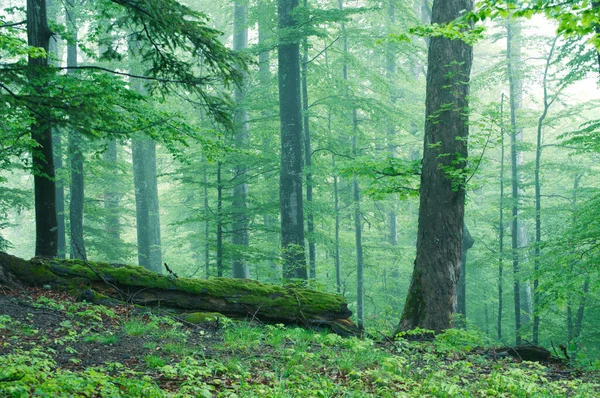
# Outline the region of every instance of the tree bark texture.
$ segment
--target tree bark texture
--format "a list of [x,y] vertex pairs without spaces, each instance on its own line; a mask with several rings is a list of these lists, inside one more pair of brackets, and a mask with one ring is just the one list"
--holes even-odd
[[[36,244],[35,255],[42,257],[56,257],[58,253],[58,227],[56,211],[55,174],[52,140],[52,129],[50,111],[47,107],[41,105],[33,116],[35,121],[31,126],[31,138],[38,146],[32,150],[32,164],[34,175],[34,192],[36,235]],[[48,52],[51,32],[48,26],[46,6],[45,0],[27,0],[27,31],[28,45],[41,48]],[[29,72],[28,76],[30,84],[37,95],[44,95],[46,83],[46,75],[50,73],[47,57],[35,58],[28,58]]]
[[185,313],[204,312],[217,312],[233,319],[253,319],[269,323],[294,324],[309,328],[329,328],[337,333],[345,335],[358,335],[359,331],[349,318],[352,314],[342,296],[296,287],[282,287],[245,279],[221,278],[209,279],[174,278],[157,274],[141,267],[125,265],[114,266],[106,263],[93,263],[76,260],[45,260],[38,258],[28,261],[0,252],[0,274],[5,279],[9,279],[33,286],[49,286],[54,289],[65,290],[99,304],[109,304],[117,301],[149,307],[158,307],[180,313],[182,318],[186,319]]
[[[426,117],[423,164],[422,168],[416,260],[409,291],[397,331],[404,331],[419,327],[439,332],[452,326],[451,319],[456,310],[457,302],[457,287],[460,274],[460,264],[463,236],[464,202],[465,196],[463,171],[467,156],[469,79],[472,61],[472,47],[461,41],[437,37],[432,37],[429,46],[426,96]],[[432,23],[444,24],[458,17],[462,10],[471,10],[472,4],[471,0],[434,0],[432,14]]]
[[466,310],[466,273],[467,253],[469,249],[474,245],[474,240],[468,229],[465,223],[464,227],[461,254],[461,269],[459,281],[457,312],[462,315],[461,326],[466,326],[466,319],[467,315]]
[[[233,189],[233,212],[234,216],[232,236],[232,242],[235,247],[233,252],[232,265],[232,277],[237,278],[250,278],[248,264],[242,252],[249,246],[249,239],[248,196],[247,167],[240,162],[234,169],[234,179],[236,183]],[[242,103],[246,91],[245,87],[235,87],[234,98],[237,105],[234,115],[235,137],[235,147],[242,150],[248,148],[249,134],[248,112]],[[237,51],[246,49],[248,45],[248,30],[247,21],[248,9],[245,3],[237,1],[234,4],[234,26],[233,49]]]
[[281,145],[280,190],[281,242],[283,261],[283,279],[290,279],[294,278],[307,279],[307,273],[305,255],[304,231],[303,196],[302,181],[303,175],[302,132],[300,94],[300,67],[299,44],[297,36],[292,30],[297,25],[292,12],[298,5],[298,0],[278,0],[279,41],[278,50],[278,73]]

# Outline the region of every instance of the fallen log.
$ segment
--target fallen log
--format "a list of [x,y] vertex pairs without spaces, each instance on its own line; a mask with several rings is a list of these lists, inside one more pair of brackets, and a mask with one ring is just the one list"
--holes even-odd
[[309,328],[327,328],[340,335],[357,335],[361,332],[350,320],[351,313],[344,298],[340,296],[296,286],[284,287],[246,279],[217,278],[209,279],[176,278],[155,273],[138,266],[120,265],[72,260],[37,258],[28,261],[0,252],[0,267],[5,275],[10,274],[24,285],[43,287],[66,291],[80,298],[100,304],[108,304],[116,300],[147,307],[158,307],[180,313],[210,312],[219,313],[234,319],[252,319],[267,323],[293,325]]

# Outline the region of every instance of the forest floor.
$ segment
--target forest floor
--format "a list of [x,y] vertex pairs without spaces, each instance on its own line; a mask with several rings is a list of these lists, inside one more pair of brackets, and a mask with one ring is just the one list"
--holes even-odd
[[591,397],[600,396],[600,376],[598,372],[571,368],[559,361],[536,363],[496,357],[478,346],[479,337],[473,333],[453,329],[429,341],[344,338],[334,334],[278,325],[265,325],[221,319],[194,325],[183,323],[171,316],[144,313],[129,306],[105,307],[76,301],[66,294],[40,289],[12,289],[0,286],[0,397],[44,396],[49,397],[77,396],[90,397],[214,397],[397,397],[499,396],[510,397],[556,396]]

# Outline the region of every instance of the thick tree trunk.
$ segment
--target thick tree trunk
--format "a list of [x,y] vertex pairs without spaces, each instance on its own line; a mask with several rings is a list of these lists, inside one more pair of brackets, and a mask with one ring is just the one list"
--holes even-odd
[[[56,257],[58,253],[58,226],[56,212],[56,194],[54,161],[52,143],[52,129],[49,109],[44,106],[39,106],[36,113],[32,115],[35,120],[31,125],[31,138],[38,146],[32,150],[32,167],[34,174],[34,192],[36,235],[36,244],[35,255],[42,257]],[[48,26],[46,6],[45,0],[27,0],[27,37],[29,46],[41,48],[48,52],[51,32]],[[29,81],[37,94],[43,96],[46,89],[47,77],[50,72],[48,68],[48,57],[34,58],[29,57],[28,62],[29,69],[28,74]]]
[[283,261],[283,279],[307,279],[307,274],[304,245],[304,225],[302,180],[303,176],[302,135],[300,89],[300,70],[299,45],[297,35],[291,31],[297,25],[292,11],[298,6],[298,0],[278,0],[279,37],[278,54],[278,71],[281,144],[280,189],[281,243]]
[[[463,239],[461,253],[461,268],[459,282],[458,297],[457,312],[462,315],[461,325],[459,326],[466,327],[466,273],[467,253],[469,249],[473,246],[474,240],[467,227],[464,223]],[[486,314],[487,312],[487,306],[486,308]]]
[[[460,271],[460,261],[463,236],[464,202],[465,198],[464,177],[455,174],[465,168],[465,160],[467,156],[469,79],[472,61],[472,47],[463,42],[439,37],[431,37],[429,46],[427,80],[426,118],[423,162],[421,180],[419,217],[417,243],[417,253],[411,283],[403,312],[397,331],[409,330],[418,327],[440,332],[451,327],[451,320],[457,306],[457,287]],[[434,0],[431,22],[440,24],[447,23],[460,16],[461,12],[472,8],[471,0]]]
[[[34,259],[28,262],[0,251],[0,275],[11,276],[25,285],[46,286],[79,294],[83,298],[100,304],[113,302],[117,300],[148,307],[157,307],[187,314],[193,319],[193,312],[217,312],[234,319],[253,319],[270,323],[296,324],[310,328],[329,328],[335,332],[346,335],[357,335],[359,331],[349,319],[351,312],[342,296],[295,287],[286,288],[245,279],[216,278],[211,280],[183,278],[174,278],[157,274],[140,267],[127,265],[117,267],[104,263],[91,263],[78,261]],[[180,315],[184,319],[189,318],[185,315]]]
[[[247,167],[240,163],[234,168],[234,180],[236,184],[233,189],[233,212],[234,216],[232,236],[232,242],[235,247],[233,252],[232,265],[232,277],[237,278],[249,278],[250,274],[247,262],[242,252],[249,246],[249,239],[248,196]],[[237,87],[234,92],[234,98],[237,104],[234,116],[235,136],[235,147],[241,150],[247,149],[249,138],[248,112],[242,103],[246,91],[245,87]],[[233,50],[238,51],[246,49],[248,45],[248,30],[247,21],[248,7],[237,0],[234,4],[234,27]]]

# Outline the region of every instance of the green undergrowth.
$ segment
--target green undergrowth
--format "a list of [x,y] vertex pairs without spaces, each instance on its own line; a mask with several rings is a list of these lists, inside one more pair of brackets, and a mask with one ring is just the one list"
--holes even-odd
[[4,310],[0,314],[0,397],[54,397],[71,396],[94,397],[434,397],[552,397],[556,396],[593,397],[600,395],[598,373],[578,371],[559,364],[540,364],[509,359],[492,360],[481,346],[488,343],[485,337],[475,331],[450,330],[429,341],[413,341],[422,331],[407,334],[394,341],[377,341],[366,338],[344,338],[334,334],[278,325],[260,325],[223,319],[219,321],[207,320],[196,325],[178,323],[177,318],[144,313],[125,307],[108,308],[74,301],[64,296],[38,292],[32,295],[0,296]]

